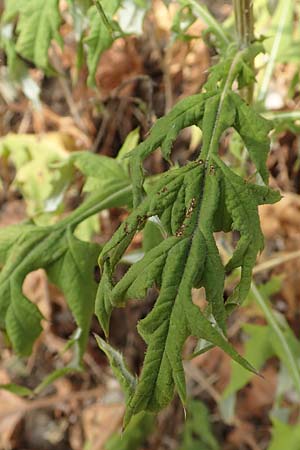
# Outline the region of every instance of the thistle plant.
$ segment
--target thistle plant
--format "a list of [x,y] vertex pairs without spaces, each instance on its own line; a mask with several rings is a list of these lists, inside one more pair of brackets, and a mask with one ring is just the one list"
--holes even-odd
[[[187,337],[191,335],[220,347],[239,363],[250,370],[255,370],[235,350],[226,338],[226,319],[233,306],[241,304],[249,292],[252,270],[259,252],[263,249],[264,241],[260,226],[258,211],[258,205],[277,202],[281,196],[267,186],[268,176],[266,161],[270,145],[268,134],[273,126],[243,100],[233,88],[235,80],[241,89],[254,81],[252,63],[254,56],[262,50],[262,45],[257,42],[243,49],[231,44],[223,59],[212,68],[202,93],[190,97],[179,102],[170,113],[156,122],[148,138],[133,151],[131,161],[134,202],[134,210],[102,250],[99,261],[102,272],[102,277],[97,294],[95,311],[103,329],[108,337],[110,316],[114,307],[125,306],[127,299],[144,299],[147,289],[155,285],[160,292],[151,312],[138,325],[138,331],[148,346],[142,371],[135,389],[127,402],[125,424],[129,423],[131,417],[141,411],[157,412],[168,404],[176,391],[184,405],[186,401],[185,377],[182,362],[182,349]],[[159,147],[165,159],[169,161],[172,145],[180,130],[191,125],[197,125],[202,129],[203,141],[201,150],[195,161],[188,162],[182,167],[168,170],[146,194],[143,190],[143,160]],[[238,132],[246,147],[262,182],[256,185],[241,178],[219,157],[219,144],[223,133],[232,127]],[[166,237],[139,261],[133,264],[120,281],[114,282],[115,268],[137,232],[154,216],[160,223]],[[227,232],[234,231],[239,233],[239,240],[230,260],[225,265],[219,253],[214,232]],[[225,276],[240,267],[240,279],[229,298],[224,302],[224,284]],[[208,306],[203,313],[192,301],[192,288],[205,288]]]
[[[76,350],[74,359],[69,365],[70,370],[80,368],[88,337],[92,315],[96,314],[107,340],[97,338],[126,392],[125,426],[140,412],[157,412],[168,405],[176,392],[186,405],[186,390],[182,356],[183,347],[189,335],[207,341],[206,350],[214,346],[220,347],[234,360],[251,371],[256,371],[233,347],[226,336],[226,322],[231,311],[246,299],[251,285],[252,270],[264,245],[257,206],[278,201],[281,195],[268,187],[268,171],[266,165],[270,144],[269,134],[274,124],[261,116],[251,104],[255,74],[253,61],[257,54],[264,51],[262,43],[254,38],[251,1],[234,2],[238,39],[234,43],[205,9],[194,0],[180,0],[181,7],[187,6],[207,21],[220,53],[219,61],[211,68],[202,92],[179,101],[168,114],[156,121],[147,138],[129,153],[126,161],[78,152],[68,161],[78,167],[87,163],[99,169],[99,179],[110,174],[109,181],[67,217],[54,225],[38,226],[33,223],[25,223],[2,230],[0,234],[0,324],[18,355],[28,355],[41,331],[42,316],[38,308],[23,294],[22,287],[27,274],[39,268],[45,269],[51,281],[63,290],[79,331],[72,341]],[[5,21],[19,16],[19,33],[15,49],[7,39],[3,42],[13,64],[20,63],[18,54],[51,73],[47,57],[51,39],[60,40],[57,30],[60,23],[57,0],[51,0],[53,21],[50,29],[43,2],[36,0],[36,14],[32,16],[32,6],[14,1],[6,10]],[[120,354],[109,345],[110,318],[114,308],[124,307],[129,299],[145,299],[149,287],[157,288],[157,298],[150,313],[137,324],[138,331],[147,345],[143,367],[138,378],[130,373]],[[202,144],[198,154],[181,167],[172,168],[145,184],[143,161],[160,147],[164,160],[171,162],[173,144],[181,130],[193,125],[202,129]],[[85,40],[88,47],[89,80],[92,85],[100,53],[113,42],[109,29],[115,30],[116,25],[112,18],[120,3],[104,1],[99,16],[95,5],[85,6],[92,23],[90,34]],[[74,234],[77,226],[87,218],[102,210],[117,206],[125,206],[132,211],[104,247],[79,240]],[[246,148],[255,171],[252,181],[244,179],[221,158],[219,150],[221,138],[232,128],[237,132]],[[116,278],[116,269],[137,233],[144,229],[149,221],[154,221],[162,231],[160,241],[131,266],[121,279]],[[224,262],[218,247],[217,232],[236,233],[238,241],[228,262]],[[41,47],[33,47],[32,22],[40,15],[49,31],[41,42]],[[239,281],[225,300],[224,289],[226,277],[238,269],[240,273]],[[192,290],[204,288],[207,305],[203,311],[193,303]],[[98,254],[102,280],[97,287],[93,274]],[[99,38],[99,21],[104,39]]]

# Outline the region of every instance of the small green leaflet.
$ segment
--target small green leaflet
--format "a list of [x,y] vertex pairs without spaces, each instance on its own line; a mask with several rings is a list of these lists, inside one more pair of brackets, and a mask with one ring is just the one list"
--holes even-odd
[[[156,122],[147,139],[132,152],[132,171],[135,208],[129,217],[119,228],[102,250],[99,261],[102,269],[102,276],[96,299],[96,313],[104,331],[108,336],[110,316],[114,307],[124,306],[127,300],[144,298],[148,289],[154,285],[159,288],[159,294],[153,309],[138,325],[138,331],[148,346],[142,371],[137,386],[128,399],[124,424],[128,424],[133,416],[143,411],[157,412],[168,404],[176,391],[182,402],[186,402],[185,378],[182,362],[182,348],[187,338],[191,335],[220,347],[245,368],[254,371],[251,365],[238,354],[226,338],[226,311],[223,294],[225,275],[236,268],[241,267],[241,277],[227,303],[239,304],[246,298],[250,287],[252,270],[258,253],[263,249],[263,237],[260,227],[257,205],[277,202],[281,196],[264,185],[260,186],[246,182],[232,171],[218,156],[219,141],[227,128],[234,127],[243,140],[262,179],[267,182],[266,158],[269,145],[269,123],[258,115],[232,91],[231,86],[236,78],[242,83],[249,57],[261,50],[261,46],[255,44],[253,48],[237,51],[232,46],[227,57],[214,68],[205,87],[206,92],[188,98],[178,103],[169,114]],[[155,185],[144,196],[142,161],[160,146],[165,158],[169,161],[172,143],[181,129],[191,125],[199,125],[203,133],[203,143],[201,153],[197,160],[163,174]],[[133,264],[120,281],[114,282],[115,268],[137,232],[143,229],[148,219],[158,218],[167,234],[164,239],[146,253],[142,259]],[[228,264],[224,267],[215,240],[214,231],[239,231],[240,238]],[[204,287],[208,304],[207,311],[203,312],[192,302],[192,289]]]
[[121,386],[126,396],[129,397],[135,389],[136,383],[136,378],[132,375],[127,367],[125,362],[121,353],[116,350],[98,335],[95,335],[96,340],[99,347],[106,355],[110,363],[111,367]]

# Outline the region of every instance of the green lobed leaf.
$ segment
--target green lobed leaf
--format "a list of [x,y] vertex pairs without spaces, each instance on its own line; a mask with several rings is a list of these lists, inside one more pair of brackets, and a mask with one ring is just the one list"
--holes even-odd
[[173,142],[181,129],[192,125],[200,121],[204,114],[205,102],[216,93],[214,92],[192,95],[178,102],[172,110],[165,116],[157,120],[151,130],[148,139],[138,145],[132,154],[131,163],[131,172],[133,183],[135,204],[139,203],[141,199],[141,195],[143,179],[143,172],[140,165],[141,161],[145,159],[150,154],[160,146],[164,159],[169,160]]
[[[97,295],[96,312],[103,328],[108,335],[109,316],[114,306],[121,306],[127,298],[143,298],[148,288],[156,283],[160,288],[160,294],[151,313],[139,323],[138,329],[148,346],[142,373],[137,387],[127,406],[126,424],[132,415],[144,410],[157,411],[167,405],[172,397],[174,386],[185,403],[185,384],[181,356],[181,350],[186,339],[190,334],[220,346],[235,359],[249,369],[251,366],[239,356],[222,335],[221,329],[225,330],[225,311],[223,295],[224,269],[213,236],[213,222],[219,200],[221,170],[210,165],[207,169],[201,160],[162,176],[152,194],[135,210],[127,221],[123,223],[110,242],[104,248],[101,256],[104,266],[104,271]],[[182,221],[178,228],[173,230],[173,234],[152,249],[139,261],[133,265],[119,282],[114,286],[111,278],[114,260],[118,261],[116,253],[124,251],[132,238],[134,230],[143,225],[147,217],[155,215],[161,216],[169,205],[176,201],[178,193],[184,185],[186,207]],[[210,322],[192,302],[191,289],[204,286],[217,326],[213,326]],[[173,215],[178,215],[178,209],[173,208]]]
[[[254,371],[251,365],[238,354],[226,338],[226,313],[223,294],[225,274],[236,268],[241,267],[241,277],[229,301],[239,303],[245,299],[250,287],[252,270],[258,253],[263,248],[263,238],[260,227],[258,212],[258,204],[277,202],[281,197],[266,186],[257,186],[245,181],[229,169],[218,155],[219,142],[223,134],[228,128],[236,126],[248,147],[251,158],[266,181],[265,164],[269,127],[265,120],[251,111],[243,101],[237,99],[231,89],[232,83],[244,70],[244,66],[261,47],[256,46],[236,52],[233,47],[229,49],[228,58],[222,61],[212,72],[206,87],[206,93],[193,96],[178,103],[169,114],[158,120],[152,129],[148,138],[132,152],[132,169],[135,208],[129,217],[119,228],[102,250],[99,260],[102,271],[102,277],[97,294],[95,310],[103,330],[108,336],[110,315],[114,307],[124,306],[127,300],[142,298],[147,294],[147,289],[154,285],[159,289],[159,295],[152,310],[138,325],[138,330],[148,347],[137,386],[127,402],[127,409],[124,421],[126,426],[133,416],[143,411],[157,412],[168,404],[176,391],[182,402],[186,402],[185,378],[182,362],[182,348],[187,338],[191,335],[220,347],[245,368]],[[164,158],[169,159],[172,143],[181,129],[192,124],[202,127],[203,143],[200,156],[196,161],[162,175],[142,201],[143,172],[141,162],[157,148],[161,148]],[[145,253],[142,259],[134,263],[119,282],[115,282],[114,273],[116,267],[136,233],[144,228],[149,219],[154,218],[160,222],[167,234],[163,240]],[[224,267],[216,243],[214,233],[216,229],[227,232],[230,228],[240,233],[240,238],[229,263]],[[207,311],[202,311],[192,302],[192,289],[204,287],[208,304]],[[257,123],[251,125],[256,135],[254,139],[241,122],[244,115]],[[216,220],[221,211],[226,212],[225,220]]]

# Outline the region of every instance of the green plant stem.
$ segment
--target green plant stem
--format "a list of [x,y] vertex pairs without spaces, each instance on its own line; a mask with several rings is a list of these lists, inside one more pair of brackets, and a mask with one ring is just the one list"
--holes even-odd
[[218,131],[221,119],[223,115],[223,111],[224,101],[228,93],[231,89],[233,83],[236,77],[236,70],[247,49],[243,49],[238,51],[233,59],[225,80],[224,80],[223,84],[222,93],[220,99],[219,104],[214,120],[214,128],[211,136],[210,143],[205,152],[201,152],[198,159],[206,160],[206,162],[213,153],[214,153],[214,149],[218,149]]
[[289,362],[290,367],[293,373],[296,390],[300,393],[300,375],[298,367],[289,345],[276,319],[272,310],[268,307],[267,303],[259,291],[255,283],[252,281],[251,287],[251,291],[257,303],[263,312],[266,319],[270,326],[273,330],[277,337],[280,342]]
[[239,44],[241,48],[249,47],[254,38],[254,31],[253,8],[253,0],[234,0],[234,5],[235,25]]
[[266,118],[270,120],[280,121],[283,120],[292,120],[297,121],[295,120],[300,120],[300,110],[297,110],[293,111],[281,111],[277,112],[275,111],[271,111],[263,112],[262,115]]
[[[237,37],[238,44],[240,48],[247,48],[253,42],[254,38],[254,30],[253,7],[253,0],[233,0],[235,21],[235,25]],[[254,87],[254,83],[252,83],[244,89],[241,94],[250,105],[253,99]],[[254,62],[252,59],[251,64],[254,72]]]
[[57,224],[57,228],[68,226],[74,228],[80,223],[89,217],[106,208],[111,207],[112,201],[118,202],[122,202],[122,200],[128,198],[132,190],[132,185],[124,185],[118,190],[114,187],[110,190],[112,191],[109,195],[106,192],[104,196],[102,192],[92,195],[75,210],[69,216],[62,220]]

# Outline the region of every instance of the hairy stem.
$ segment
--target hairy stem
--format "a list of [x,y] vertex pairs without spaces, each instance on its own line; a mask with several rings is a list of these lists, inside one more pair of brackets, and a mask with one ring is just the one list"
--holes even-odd
[[223,115],[223,111],[224,101],[228,93],[231,89],[236,77],[236,70],[241,60],[244,56],[247,49],[243,49],[238,51],[233,59],[225,80],[223,82],[222,94],[221,94],[219,103],[218,108],[215,115],[214,122],[214,128],[211,135],[210,140],[209,146],[200,153],[199,159],[208,160],[218,147],[219,141],[219,132],[220,119]]
[[[254,29],[253,6],[253,0],[233,0],[236,34],[237,32],[237,40],[240,48],[246,48],[253,42],[254,38]],[[242,95],[246,101],[250,104],[252,103],[254,89],[254,85],[252,82],[247,88],[243,90]],[[254,61],[252,61],[251,64],[254,70]]]
[[235,25],[239,43],[242,48],[248,47],[254,39],[254,31],[253,8],[253,0],[234,0],[234,5]]

